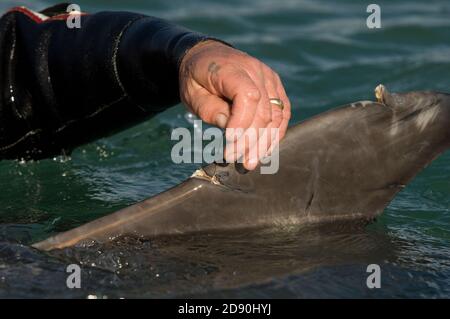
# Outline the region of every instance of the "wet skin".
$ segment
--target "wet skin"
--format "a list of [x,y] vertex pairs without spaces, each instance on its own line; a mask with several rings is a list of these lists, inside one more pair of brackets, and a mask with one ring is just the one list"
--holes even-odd
[[414,92],[399,94],[390,94],[382,85],[375,90],[378,102],[364,101],[354,103],[326,112],[290,128],[280,146],[280,169],[275,175],[263,175],[257,170],[242,174],[236,170],[235,165],[221,166],[213,164],[203,168],[200,174],[156,196],[112,214],[34,245],[34,247],[45,250],[67,247],[86,240],[106,241],[113,237],[128,234],[134,234],[147,237],[203,231],[259,227],[292,224],[323,224],[333,222],[367,223],[380,214],[398,192],[408,184],[416,174],[450,146],[450,95],[436,92]]

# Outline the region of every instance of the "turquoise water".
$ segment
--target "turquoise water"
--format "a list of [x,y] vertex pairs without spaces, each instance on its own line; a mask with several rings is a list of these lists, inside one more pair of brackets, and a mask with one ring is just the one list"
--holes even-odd
[[[147,241],[127,238],[105,245],[64,250],[50,255],[35,251],[26,245],[56,232],[63,231],[146,198],[180,182],[191,174],[196,165],[174,165],[170,158],[170,129],[181,126],[189,127],[183,107],[179,105],[138,126],[114,136],[79,148],[69,158],[58,158],[32,163],[0,161],[0,297],[85,297],[92,294],[101,297],[173,297],[177,296],[264,297],[450,297],[450,152],[445,153],[421,173],[405,190],[400,193],[376,222],[365,229],[328,229],[324,230],[297,228],[191,235]],[[293,106],[293,123],[344,103],[373,98],[373,88],[381,82],[393,91],[425,90],[450,91],[450,4],[446,1],[377,1],[382,10],[382,29],[370,30],[365,26],[367,1],[265,0],[231,1],[122,1],[78,1],[83,11],[130,10],[166,18],[196,30],[222,38],[262,60],[280,73]],[[70,263],[81,263],[83,267],[82,289],[74,291],[66,288],[66,266]],[[379,263],[382,270],[382,289],[370,290],[366,287],[366,266],[371,263]],[[18,4],[40,9],[56,1],[1,1],[0,11]]]

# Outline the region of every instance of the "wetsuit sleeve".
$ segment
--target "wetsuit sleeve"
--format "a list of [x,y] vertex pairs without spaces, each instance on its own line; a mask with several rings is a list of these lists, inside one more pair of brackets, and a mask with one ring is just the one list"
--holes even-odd
[[210,37],[187,30],[162,19],[126,12],[102,12],[90,15],[86,14],[81,15],[80,28],[68,28],[66,15],[57,15],[50,18],[22,8],[16,8],[5,14],[0,21],[0,159],[11,158],[38,159],[65,153],[82,144],[113,133],[138,123],[179,102],[179,91],[178,78],[180,62],[187,50]]

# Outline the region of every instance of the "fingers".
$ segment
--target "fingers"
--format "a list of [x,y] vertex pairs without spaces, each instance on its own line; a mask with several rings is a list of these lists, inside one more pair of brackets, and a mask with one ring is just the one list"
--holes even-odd
[[[231,112],[229,120],[227,124],[227,128],[234,129],[246,129],[250,126],[254,119],[258,105],[261,99],[261,93],[259,88],[249,76],[248,74],[240,70],[236,70],[231,68],[227,69],[224,68],[220,73],[212,74],[211,80],[215,89],[222,96],[226,99],[232,102]],[[229,140],[232,140],[231,135]]]
[[260,122],[257,121],[258,117],[255,117],[254,123],[252,123],[251,127],[257,129],[257,143],[250,145],[250,149],[247,151],[244,163],[244,167],[250,170],[253,170],[261,159],[268,154],[274,139],[276,135],[274,129],[276,129],[280,126],[282,119],[282,112],[280,107],[271,103],[270,98],[278,99],[279,95],[276,89],[276,86],[274,72],[269,67],[262,65],[260,81],[261,79],[262,93],[263,97],[260,102],[261,103],[260,110],[270,117],[268,123]]
[[280,77],[277,74],[276,79],[276,85],[277,91],[284,105],[284,107],[282,111],[282,118],[281,123],[279,127],[279,140],[283,139],[287,131],[288,126],[290,118],[291,118],[291,104],[289,99],[282,84]]
[[[187,106],[205,122],[227,129],[226,133],[227,145],[225,152],[225,158],[229,163],[244,158],[243,165],[250,170],[255,168],[261,158],[269,153],[273,147],[286,133],[291,112],[291,105],[278,75],[263,63],[235,49],[213,41],[201,46],[196,46],[187,53],[180,69],[180,96]],[[278,105],[270,103],[270,99],[280,99],[284,105],[284,109]],[[273,133],[271,129],[279,129],[279,134]],[[253,138],[248,139],[248,135],[254,134]]]
[[[225,153],[225,158],[229,163],[242,159],[245,169],[254,170],[261,158],[269,154],[274,144],[280,140],[280,135],[284,136],[290,116],[290,104],[282,86],[278,75],[266,66],[262,65],[260,72],[252,78],[249,74],[240,70],[230,69],[223,69],[212,78],[212,83],[215,88],[223,97],[232,101],[231,113],[228,120],[226,136],[228,142]],[[281,99],[285,105],[286,112],[280,106],[270,103],[270,98]],[[274,131],[278,129],[280,132]]]
[[[285,135],[290,117],[290,102],[285,92],[279,76],[268,67],[264,65],[263,66],[264,77],[263,75],[265,93],[261,94],[268,97],[261,100],[268,102],[271,110],[271,121],[264,129],[262,133],[258,137],[258,142],[256,145],[252,145],[252,149],[246,153],[246,158],[251,159],[244,162],[244,167],[250,170],[254,169],[257,165],[257,164],[252,156],[258,155],[257,160],[259,161],[264,157],[270,155],[272,151],[279,142]],[[270,103],[270,99],[279,99],[284,103],[284,108],[276,104]],[[258,125],[252,125],[252,127],[258,127]]]
[[244,154],[248,154],[249,144],[254,140],[246,141],[246,134],[248,134],[248,129],[257,125],[264,128],[270,121],[270,114],[261,114],[262,95],[264,92],[259,84],[254,82],[252,78],[245,72],[241,70],[232,68],[224,68],[211,76],[211,81],[214,88],[218,93],[226,99],[232,101],[230,116],[227,125],[226,135],[227,143],[225,154],[225,159],[229,162],[234,162],[241,158]]
[[195,94],[192,99],[192,103],[190,103],[192,111],[198,116],[205,122],[209,124],[215,125],[221,128],[226,128],[230,115],[230,105],[226,101],[219,97],[210,93],[202,88],[197,90]]
[[[267,79],[265,82],[266,91],[268,92],[269,104],[271,99],[279,99],[284,102],[278,89],[278,82],[277,84],[278,76],[271,69],[267,68],[265,78]],[[272,113],[271,123],[273,127],[280,127],[283,119],[283,111],[281,106],[271,103],[271,115]]]
[[[233,103],[231,111],[231,117],[227,127],[227,141],[231,142],[226,151],[225,158],[229,161],[243,160],[244,167],[248,169],[253,169],[257,166],[259,157],[257,149],[253,152],[249,152],[258,145],[261,134],[260,130],[268,126],[271,121],[271,107],[268,98],[268,94],[264,86],[263,81],[258,82],[253,82],[258,93],[251,93],[251,95],[256,95],[259,99],[253,99],[251,105],[250,113],[246,113],[250,110],[237,97]],[[244,92],[240,94],[244,96],[249,92]],[[237,130],[235,134],[232,130]]]

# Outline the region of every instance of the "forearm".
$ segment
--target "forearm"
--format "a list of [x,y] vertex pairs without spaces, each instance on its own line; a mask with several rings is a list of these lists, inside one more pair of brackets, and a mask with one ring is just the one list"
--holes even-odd
[[179,90],[178,77],[180,61],[188,49],[207,37],[179,27],[160,19],[130,13],[108,12],[82,16],[80,29],[69,29],[66,25],[66,19],[39,21],[21,12],[11,12],[1,18],[0,25],[0,84],[1,88],[0,105],[0,158],[43,158],[63,152],[70,152],[74,147],[138,123],[179,102]]

